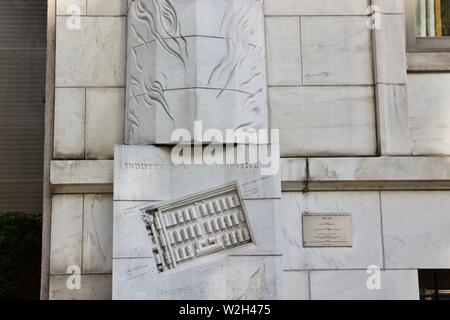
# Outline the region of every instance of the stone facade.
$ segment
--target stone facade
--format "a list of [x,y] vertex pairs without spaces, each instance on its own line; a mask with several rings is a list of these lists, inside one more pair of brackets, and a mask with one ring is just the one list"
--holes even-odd
[[[448,110],[450,77],[448,72],[408,73],[405,39],[403,0],[265,0],[258,19],[265,16],[264,26],[258,31],[258,60],[262,54],[268,70],[258,83],[268,95],[258,101],[266,105],[268,121],[260,126],[280,129],[281,166],[280,171],[281,193],[272,199],[251,200],[257,212],[259,205],[275,213],[279,220],[280,255],[233,256],[201,266],[196,272],[221,270],[221,276],[211,277],[211,287],[221,288],[228,281],[230,289],[250,279],[256,266],[265,265],[263,281],[271,284],[277,298],[294,299],[419,299],[417,270],[423,268],[448,268],[450,258],[449,219],[450,201],[450,114]],[[134,1],[118,0],[57,0],[56,21],[55,87],[53,153],[50,165],[50,182],[52,186],[50,248],[49,283],[49,299],[113,299],[113,278],[137,298],[145,297],[148,273],[143,272],[139,281],[126,278],[127,270],[146,268],[151,262],[138,246],[130,259],[120,259],[113,265],[113,259],[123,254],[120,244],[112,243],[113,233],[127,232],[119,229],[112,211],[121,212],[121,203],[131,200],[158,201],[167,199],[152,186],[152,195],[144,199],[124,197],[113,205],[113,190],[120,187],[114,182],[114,144],[167,142],[167,132],[157,139],[144,133],[143,140],[130,135],[128,76],[134,72],[126,69],[127,53],[127,15]],[[198,48],[189,58],[203,60],[190,68],[191,84],[181,71],[164,63],[145,67],[151,73],[170,72],[171,83],[164,83],[162,91],[170,91],[166,84],[183,91],[182,96],[172,101],[170,107],[189,102],[189,98],[209,104],[208,99],[200,90],[191,94],[185,88],[208,86],[202,68],[226,51],[222,44],[200,43],[204,32],[217,32],[217,28],[192,24],[189,39],[178,43]],[[328,213],[343,212],[352,213],[353,243],[352,248],[304,248],[302,241],[302,215],[306,212]],[[368,290],[366,268],[376,265],[381,269],[381,290]],[[79,266],[81,273],[81,290],[69,290],[66,285],[68,266]],[[369,9],[372,4],[381,7],[381,29],[368,29]],[[153,133],[162,128],[158,117],[150,117],[145,125]],[[79,8],[80,28],[69,28],[72,22],[73,4]],[[184,291],[178,298],[203,298],[216,296]],[[235,118],[223,127],[213,122],[210,127],[234,129],[242,124]],[[172,297],[170,283],[161,287],[159,299]],[[209,7],[206,23],[217,23],[213,18],[216,7]],[[240,291],[229,289],[224,298],[237,298]],[[245,266],[240,277],[227,277],[236,272],[236,265]],[[157,56],[164,53],[156,46],[150,45],[146,47]],[[234,106],[240,94],[232,93],[228,97]],[[198,0],[197,9],[214,1]],[[140,243],[140,234],[130,234],[131,240]],[[177,184],[168,187],[180,196]],[[192,181],[192,193],[201,188]],[[143,192],[127,187],[124,192]],[[249,73],[238,76],[242,83]],[[177,0],[174,5],[182,5],[185,1]],[[187,7],[185,19],[191,17]],[[189,106],[200,108],[201,102]],[[206,50],[218,50],[214,55]]]

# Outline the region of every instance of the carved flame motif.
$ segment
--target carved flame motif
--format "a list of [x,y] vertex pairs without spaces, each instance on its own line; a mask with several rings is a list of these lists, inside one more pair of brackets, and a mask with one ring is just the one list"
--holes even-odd
[[[169,142],[168,133],[178,128],[188,128],[196,121],[207,121],[205,128],[224,128],[247,131],[267,126],[266,83],[262,0],[222,0],[218,2],[214,0],[134,0],[130,6],[129,17],[129,34],[127,90],[127,114],[126,118],[127,142],[133,144],[144,144],[158,142]],[[158,126],[155,121],[163,121]],[[214,112],[201,111],[210,109]]]
[[[226,55],[214,69],[209,77],[208,85],[215,86],[222,88],[218,95],[219,97],[227,87],[235,73],[242,65],[244,61],[251,54],[250,50],[253,45],[250,40],[254,34],[258,34],[258,25],[257,21],[260,14],[259,10],[254,10],[255,1],[231,1],[226,12],[221,25],[221,32],[225,38],[227,43],[227,50]],[[254,78],[258,76],[259,72],[251,75],[249,79],[240,85],[248,83]],[[260,66],[255,65],[254,69]]]
[[[185,38],[181,35],[181,28],[178,22],[177,15],[173,6],[169,0],[155,0],[151,1],[154,10],[150,10],[144,5],[150,1],[139,0],[135,0],[136,4],[134,13],[137,21],[145,24],[149,33],[167,53],[171,55],[178,60],[184,65],[185,61],[182,51],[184,51],[187,55],[187,47]],[[169,38],[173,41],[169,42],[167,38]],[[141,40],[145,38],[140,35]]]

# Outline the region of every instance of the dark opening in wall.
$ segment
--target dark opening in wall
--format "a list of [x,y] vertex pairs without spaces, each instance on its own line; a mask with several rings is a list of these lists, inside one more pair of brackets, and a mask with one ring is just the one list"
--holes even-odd
[[420,294],[421,300],[450,300],[450,269],[444,269],[440,270],[436,269],[434,270],[419,270],[419,278]]
[[0,5],[0,173],[0,211],[29,212],[41,213],[42,209],[43,152],[45,103],[46,40],[47,8],[47,1],[43,0],[26,1],[22,0],[1,0]]
[[43,180],[43,162],[45,117],[46,41],[47,17],[47,0],[0,0],[0,299],[39,299],[41,258],[42,230]]

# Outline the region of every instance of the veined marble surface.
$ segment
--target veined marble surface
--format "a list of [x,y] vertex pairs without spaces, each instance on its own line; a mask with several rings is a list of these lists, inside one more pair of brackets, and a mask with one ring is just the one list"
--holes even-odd
[[[259,168],[243,166],[218,167],[206,164],[177,166],[172,163],[170,155],[171,147],[141,146],[117,146],[115,159],[114,184],[113,278],[113,298],[118,299],[276,299],[282,297],[282,244],[279,220],[280,214],[281,183],[279,174],[272,176],[262,176]],[[254,243],[225,252],[214,254],[161,273],[157,269],[150,239],[141,216],[141,210],[160,200],[178,200],[178,198],[204,192],[234,181],[238,183],[247,214],[247,221],[253,233]]]
[[126,116],[126,143],[133,144],[172,143],[171,132],[179,127],[192,131],[194,121],[202,121],[205,129],[212,128],[222,130],[255,129],[268,128],[267,89],[265,55],[264,12],[262,0],[224,0],[220,1],[206,0],[135,0],[130,5],[128,21]]

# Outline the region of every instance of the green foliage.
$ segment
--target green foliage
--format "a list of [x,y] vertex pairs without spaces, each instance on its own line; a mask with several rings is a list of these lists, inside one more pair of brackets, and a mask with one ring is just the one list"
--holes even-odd
[[0,213],[0,299],[25,299],[36,298],[36,284],[39,280],[35,276],[40,274],[40,261],[42,226],[42,215],[21,213]]

